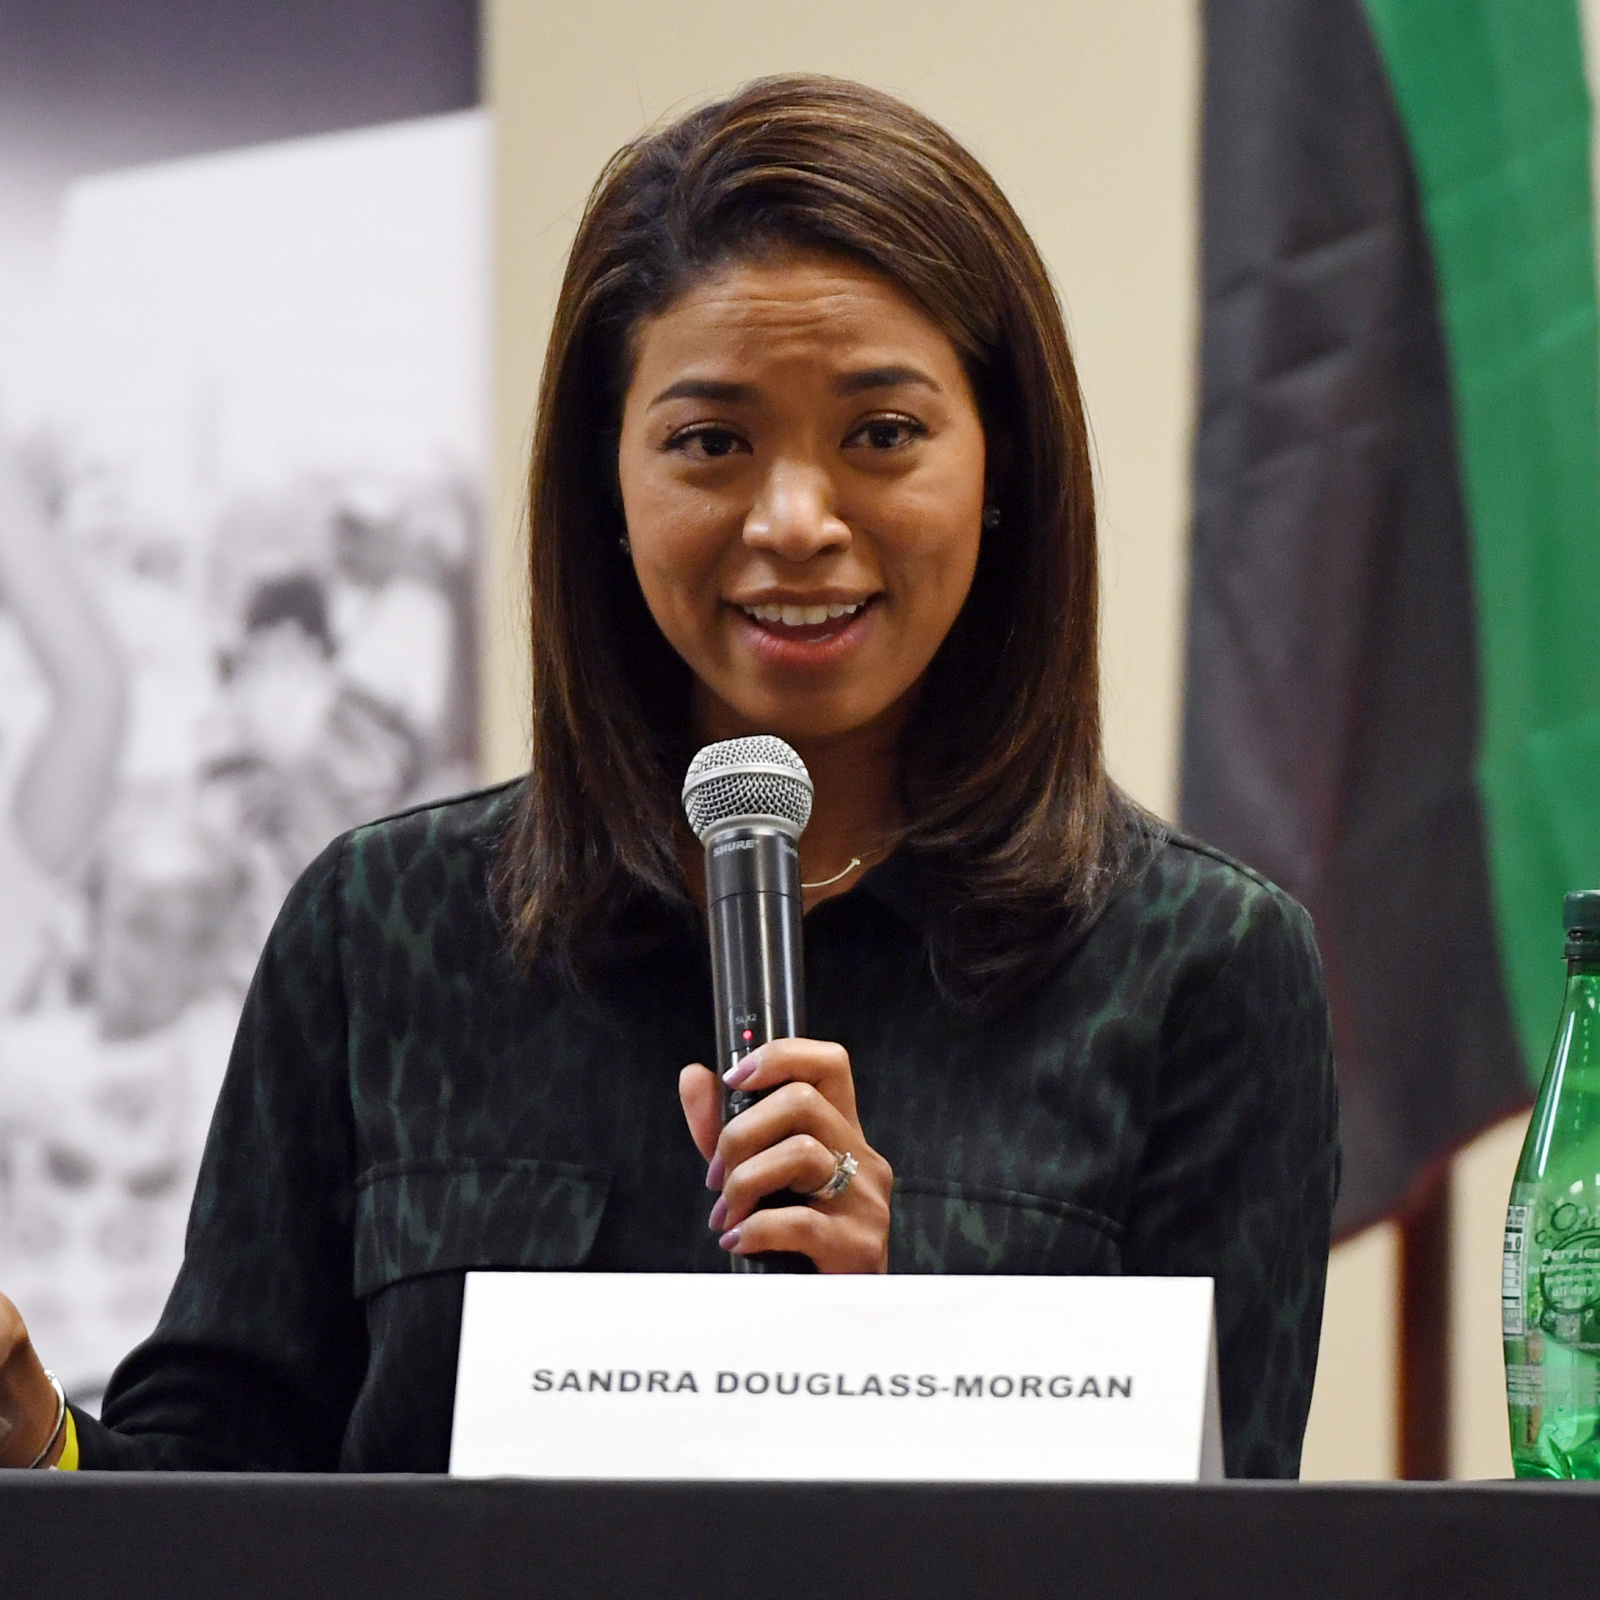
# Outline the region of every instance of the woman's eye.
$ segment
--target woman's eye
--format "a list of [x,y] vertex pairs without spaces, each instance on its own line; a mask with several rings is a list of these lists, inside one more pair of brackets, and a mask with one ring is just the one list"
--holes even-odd
[[668,442],[668,448],[677,450],[699,460],[718,460],[748,450],[746,443],[739,435],[728,429],[711,426],[705,426],[685,430],[673,436]]
[[875,418],[863,424],[846,440],[847,444],[860,443],[875,451],[888,451],[900,448],[926,433],[926,428],[911,419],[900,417]]

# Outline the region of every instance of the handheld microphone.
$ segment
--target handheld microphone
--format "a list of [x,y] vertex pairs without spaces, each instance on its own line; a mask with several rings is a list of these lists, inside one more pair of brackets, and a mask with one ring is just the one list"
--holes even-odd
[[[724,1124],[752,1104],[760,1096],[727,1088],[722,1076],[740,1059],[769,1039],[799,1036],[804,1028],[803,910],[797,841],[812,812],[813,786],[802,759],[786,742],[768,735],[711,743],[693,757],[681,792],[689,824],[705,848],[706,890],[719,1078]],[[810,1257],[788,1251],[729,1257],[735,1272],[814,1272]],[[798,1196],[783,1190],[762,1201],[762,1208],[801,1203]]]

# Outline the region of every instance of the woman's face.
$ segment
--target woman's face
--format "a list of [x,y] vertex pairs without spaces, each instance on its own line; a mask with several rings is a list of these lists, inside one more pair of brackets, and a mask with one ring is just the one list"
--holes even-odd
[[639,330],[619,446],[620,482],[632,557],[645,600],[666,638],[694,671],[697,734],[715,738],[766,731],[805,743],[880,725],[892,732],[967,596],[978,555],[985,488],[985,439],[964,367],[946,335],[890,280],[843,257],[797,254],[731,266],[688,292]]

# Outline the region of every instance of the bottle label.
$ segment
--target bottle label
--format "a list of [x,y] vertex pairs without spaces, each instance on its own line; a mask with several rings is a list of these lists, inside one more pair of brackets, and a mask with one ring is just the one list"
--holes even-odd
[[1507,1211],[1502,1261],[1502,1328],[1505,1339],[1551,1338],[1572,1351],[1600,1354],[1600,1214],[1580,1200],[1517,1193]]
[[1591,1360],[1580,1360],[1564,1366],[1553,1366],[1548,1363],[1509,1363],[1506,1369],[1508,1405],[1514,1409],[1551,1413],[1593,1411],[1600,1402],[1600,1367]]
[[1527,1222],[1529,1209],[1527,1205],[1512,1204],[1508,1208],[1504,1239],[1502,1270],[1502,1324],[1504,1338],[1522,1337],[1526,1330],[1525,1299]]
[[1556,1338],[1569,1345],[1592,1349],[1600,1332],[1595,1325],[1600,1306],[1600,1229],[1579,1225],[1562,1233],[1555,1222],[1563,1210],[1579,1208],[1558,1207],[1551,1219],[1552,1245],[1545,1251],[1539,1280],[1545,1309],[1542,1325]]
[[1506,1371],[1508,1401],[1512,1407],[1537,1408],[1544,1403],[1544,1374],[1541,1366],[1527,1363],[1508,1364]]

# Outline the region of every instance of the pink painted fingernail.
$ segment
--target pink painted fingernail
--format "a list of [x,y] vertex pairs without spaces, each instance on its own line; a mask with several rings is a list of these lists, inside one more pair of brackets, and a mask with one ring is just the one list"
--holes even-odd
[[719,1152],[714,1154],[708,1166],[705,1182],[709,1189],[718,1190],[723,1186],[725,1171],[723,1160]]
[[733,1251],[737,1246],[740,1240],[741,1229],[735,1227],[722,1235],[718,1241],[721,1248],[727,1251]]
[[732,1066],[724,1075],[724,1082],[731,1088],[735,1088],[745,1082],[755,1071],[758,1065],[753,1054],[746,1056]]
[[728,1206],[725,1197],[719,1195],[710,1213],[708,1225],[713,1230],[722,1230],[726,1219]]

